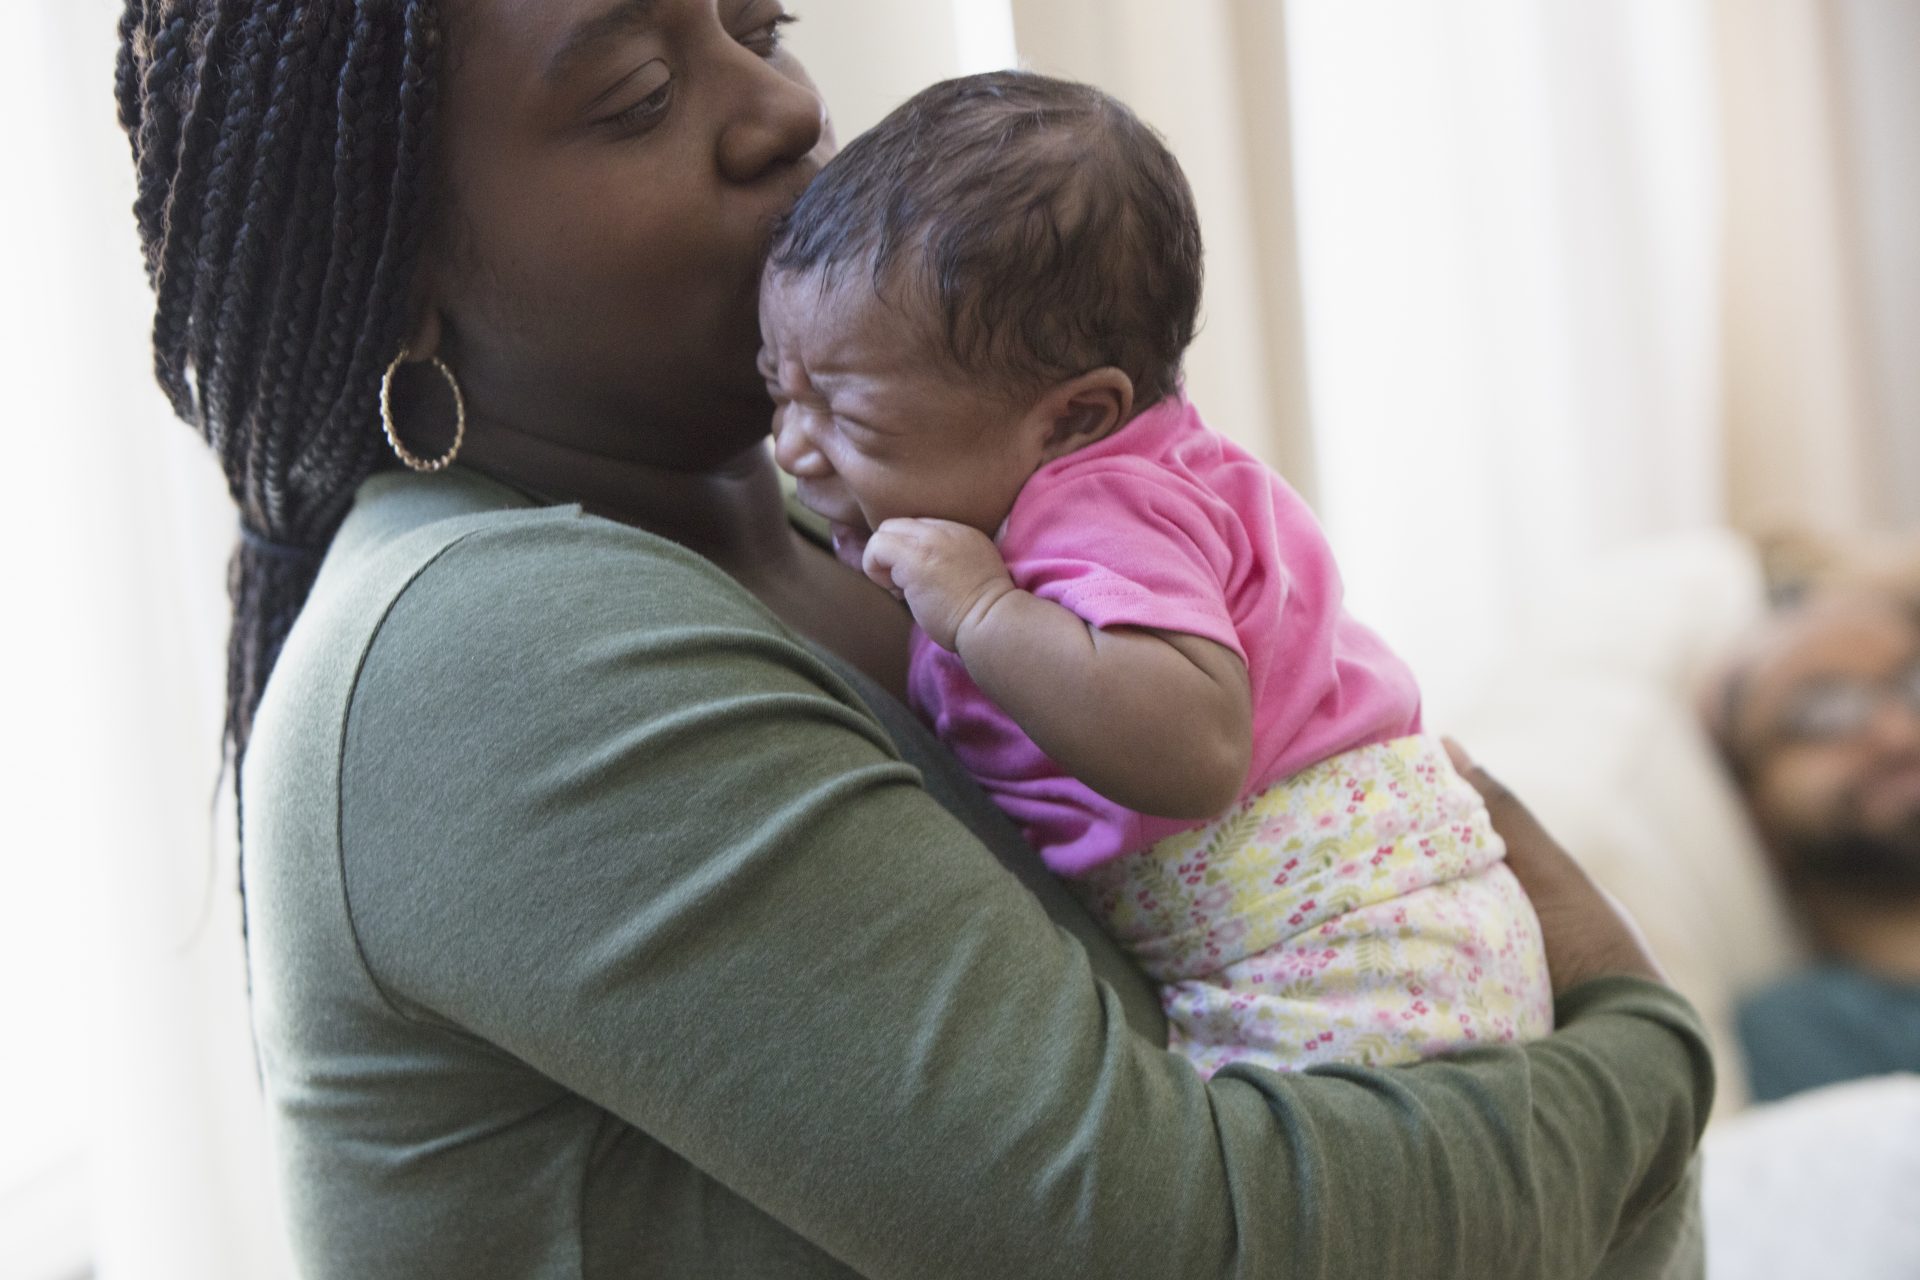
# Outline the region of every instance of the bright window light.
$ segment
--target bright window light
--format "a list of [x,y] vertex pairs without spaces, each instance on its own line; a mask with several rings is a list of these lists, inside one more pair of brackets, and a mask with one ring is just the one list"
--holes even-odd
[[972,74],[1008,68],[1017,65],[1018,58],[1011,0],[953,0],[958,69],[961,74]]

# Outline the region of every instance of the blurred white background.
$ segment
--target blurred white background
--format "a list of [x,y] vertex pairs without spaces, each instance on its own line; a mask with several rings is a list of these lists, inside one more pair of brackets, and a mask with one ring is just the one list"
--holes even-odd
[[[1322,511],[1358,610],[1415,661],[1438,721],[1472,698],[1531,595],[1581,556],[1669,530],[1725,525],[1753,533],[1792,523],[1844,531],[1912,527],[1920,512],[1920,173],[1920,6],[1901,0],[1447,0],[915,0],[798,0],[796,39],[847,138],[932,79],[1016,62],[1103,83],[1167,133],[1200,193],[1210,243],[1207,329],[1190,362],[1191,390],[1212,420],[1282,468]],[[4,645],[17,714],[3,746],[10,829],[0,841],[0,1276],[268,1280],[284,1273],[245,1020],[228,817],[215,802],[224,633],[224,559],[233,526],[216,471],[152,385],[127,152],[112,115],[113,0],[28,0],[0,54],[0,132],[18,181],[0,208],[1,361],[13,405],[14,485],[0,512],[11,624]]]

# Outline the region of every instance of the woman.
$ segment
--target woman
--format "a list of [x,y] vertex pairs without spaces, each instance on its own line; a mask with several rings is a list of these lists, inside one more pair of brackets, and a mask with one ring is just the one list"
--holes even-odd
[[1166,1053],[1151,994],[1016,850],[1006,827],[868,678],[897,687],[905,615],[788,522],[765,448],[768,407],[756,372],[755,274],[766,233],[832,148],[816,93],[778,39],[786,17],[776,0],[135,0],[124,19],[118,90],[140,177],[137,211],[158,300],[154,345],[161,384],[219,453],[241,511],[228,731],[241,768],[256,1032],[299,1255],[309,1276],[1690,1275],[1700,1270],[1686,1169],[1712,1090],[1701,1032],[1617,917],[1508,797],[1492,805],[1546,926],[1563,1030],[1541,1043],[1395,1071],[1297,1077],[1229,1070],[1209,1084]]

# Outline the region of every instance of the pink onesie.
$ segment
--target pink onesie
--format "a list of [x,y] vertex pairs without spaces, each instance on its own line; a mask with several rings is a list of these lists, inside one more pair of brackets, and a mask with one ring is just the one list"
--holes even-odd
[[[1201,823],[1150,817],[1120,807],[1065,773],[977,688],[958,657],[916,632],[909,675],[910,701],[1103,925],[1160,984],[1172,1047],[1208,1073],[1237,1061],[1286,1070],[1335,1060],[1385,1066],[1478,1043],[1536,1036],[1551,1030],[1551,997],[1537,920],[1509,869],[1480,799],[1421,728],[1419,694],[1409,669],[1342,608],[1342,585],[1325,539],[1305,504],[1277,475],[1204,425],[1183,395],[1147,410],[1110,438],[1047,465],[1027,481],[998,542],[1015,583],[1100,627],[1133,626],[1196,635],[1230,648],[1247,663],[1254,710],[1250,777],[1232,810]],[[1149,733],[1140,733],[1140,752],[1157,749]]]
[[[1345,751],[1420,732],[1420,698],[1412,672],[1379,638],[1343,610],[1341,580],[1326,540],[1307,505],[1277,474],[1205,425],[1183,394],[1148,409],[1112,436],[1041,468],[1021,491],[998,543],[1016,585],[1066,608],[1097,627],[1135,626],[1197,635],[1233,650],[1248,666],[1253,702],[1253,754],[1243,798]],[[915,629],[909,680],[911,703],[1060,875],[1073,876],[1198,824],[1140,815],[1112,803],[1060,769],[977,688],[960,660]]]

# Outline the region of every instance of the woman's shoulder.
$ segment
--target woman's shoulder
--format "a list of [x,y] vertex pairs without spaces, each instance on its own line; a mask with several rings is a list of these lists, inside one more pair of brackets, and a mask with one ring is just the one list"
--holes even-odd
[[749,637],[764,645],[798,647],[760,603],[708,561],[664,539],[566,506],[542,506],[483,477],[456,471],[440,476],[383,475],[367,482],[337,537],[269,682],[255,739],[263,753],[276,735],[329,738],[370,684],[412,690],[415,698],[497,706],[529,691],[577,690],[586,697],[596,678],[609,675],[612,651],[661,650],[690,635]]
[[418,645],[443,653],[504,646],[526,664],[564,656],[566,644],[613,626],[624,630],[713,625],[778,630],[778,625],[758,601],[707,560],[661,537],[586,513],[577,505],[543,506],[482,476],[458,472],[439,477],[381,475],[365,485],[332,550],[298,627],[327,637],[324,647],[367,646],[369,658]]
[[332,549],[309,608],[321,615],[343,607],[352,613],[380,612],[427,580],[439,591],[472,591],[490,600],[496,622],[510,622],[512,604],[543,601],[554,605],[570,594],[602,599],[614,592],[649,591],[663,604],[697,611],[762,612],[751,596],[705,559],[656,535],[585,513],[578,505],[540,505],[506,487],[472,473],[453,472],[442,478],[385,474],[366,482]]

